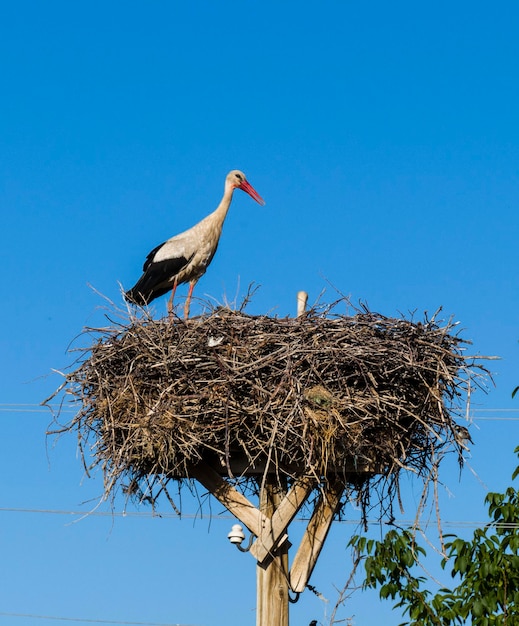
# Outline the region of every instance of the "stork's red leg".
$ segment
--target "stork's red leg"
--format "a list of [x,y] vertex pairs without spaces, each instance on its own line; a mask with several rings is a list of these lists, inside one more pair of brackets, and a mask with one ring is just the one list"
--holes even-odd
[[176,291],[177,285],[177,280],[175,279],[172,290],[170,298],[168,301],[167,307],[168,311],[170,317],[173,316],[173,306],[174,296]]
[[187,320],[189,316],[190,306],[191,297],[193,292],[194,287],[197,281],[195,279],[194,281],[190,281],[190,284],[184,308],[184,318]]

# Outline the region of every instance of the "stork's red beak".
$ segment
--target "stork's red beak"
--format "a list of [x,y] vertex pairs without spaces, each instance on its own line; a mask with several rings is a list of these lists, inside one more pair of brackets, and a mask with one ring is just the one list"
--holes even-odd
[[257,202],[261,205],[263,206],[265,205],[265,201],[263,199],[249,183],[245,180],[239,185],[239,188],[247,193]]

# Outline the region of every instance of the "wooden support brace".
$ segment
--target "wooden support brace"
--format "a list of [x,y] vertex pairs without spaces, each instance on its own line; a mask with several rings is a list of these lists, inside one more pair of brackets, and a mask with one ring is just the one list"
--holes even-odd
[[336,481],[327,487],[323,487],[323,491],[315,507],[314,511],[293,562],[290,572],[290,588],[297,593],[303,592],[312,573],[338,507],[344,490],[344,484],[340,481]]
[[265,515],[206,463],[202,461],[190,468],[190,475],[201,483],[207,490],[257,537],[252,546],[250,551],[260,564],[264,564],[270,559],[277,548],[288,539],[287,529],[315,485],[315,480],[308,477],[301,477],[294,482],[291,488],[282,499],[271,518]]
[[189,474],[197,480],[216,498],[238,519],[248,528],[251,533],[258,537],[264,534],[271,534],[271,520],[263,514],[243,495],[227,482],[205,462],[201,461],[195,465],[190,467]]
[[257,559],[260,564],[265,562],[276,548],[288,538],[286,531],[289,525],[301,507],[315,485],[315,480],[308,477],[301,477],[295,481],[290,489],[283,498],[272,515],[270,531],[265,526],[262,534],[258,536],[258,540],[252,545],[250,552]]

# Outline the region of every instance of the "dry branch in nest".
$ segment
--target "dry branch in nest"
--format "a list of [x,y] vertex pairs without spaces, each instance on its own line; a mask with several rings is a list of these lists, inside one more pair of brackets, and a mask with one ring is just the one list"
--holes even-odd
[[273,475],[286,483],[299,476],[310,475],[318,481],[338,478],[364,496],[369,495],[370,481],[381,479],[393,489],[402,468],[427,476],[441,451],[453,450],[461,456],[462,449],[455,420],[464,412],[470,381],[486,371],[472,358],[463,355],[465,342],[457,336],[453,322],[438,323],[434,317],[420,322],[390,318],[363,309],[352,316],[334,315],[332,307],[324,311],[312,310],[301,317],[280,319],[217,308],[209,314],[188,321],[131,317],[128,322],[103,329],[85,331],[94,343],[83,350],[76,369],[65,375],[64,389],[78,406],[78,413],[64,429],[76,432],[89,469],[97,466],[104,469],[106,496],[120,486],[153,499],[169,480],[181,481],[192,476],[190,469],[200,461],[207,462],[223,476],[241,478],[240,485],[250,487],[260,476]]

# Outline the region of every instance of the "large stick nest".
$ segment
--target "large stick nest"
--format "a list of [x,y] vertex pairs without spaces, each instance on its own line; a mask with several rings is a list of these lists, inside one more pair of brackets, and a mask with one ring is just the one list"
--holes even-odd
[[104,469],[106,496],[121,484],[134,493],[157,494],[170,479],[181,481],[191,476],[190,469],[203,460],[224,476],[247,478],[241,483],[252,484],[254,476],[273,474],[286,481],[307,474],[319,480],[338,477],[347,486],[366,486],[373,477],[382,475],[393,484],[402,467],[427,476],[441,451],[452,450],[461,455],[463,445],[455,420],[465,411],[469,384],[482,368],[463,354],[465,342],[457,336],[453,322],[438,323],[434,317],[420,322],[385,317],[363,309],[351,317],[313,310],[299,318],[280,319],[217,308],[209,314],[188,321],[131,317],[127,323],[85,332],[94,342],[82,351],[75,370],[65,375],[64,389],[79,406],[77,414],[64,429],[76,431],[87,466]]

